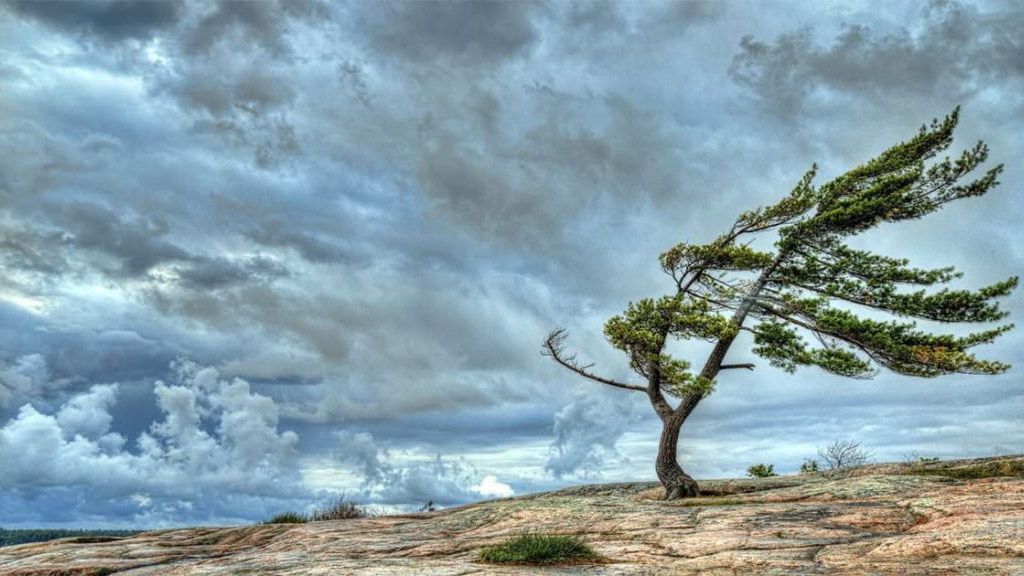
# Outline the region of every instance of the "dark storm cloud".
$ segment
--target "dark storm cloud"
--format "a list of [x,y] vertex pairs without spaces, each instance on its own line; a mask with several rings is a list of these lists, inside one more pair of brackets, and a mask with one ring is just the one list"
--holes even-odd
[[373,50],[412,63],[436,64],[440,61],[458,63],[491,65],[517,56],[528,51],[536,38],[533,20],[538,5],[532,1],[509,2],[472,2],[461,0],[449,2],[398,2],[378,4],[364,10],[361,16],[367,31],[367,38]]
[[251,152],[254,163],[262,169],[274,169],[285,165],[302,150],[295,131],[291,112],[296,96],[287,67],[299,59],[308,59],[311,55],[297,52],[292,48],[296,28],[320,23],[330,17],[330,11],[320,2],[246,2],[226,1],[213,4],[163,39],[166,60],[153,70],[153,90],[171,95],[191,119],[196,133],[213,135],[229,145]]
[[728,3],[709,0],[676,0],[667,2],[661,21],[668,26],[682,27],[722,17],[726,12]]
[[142,40],[179,22],[184,13],[184,3],[178,0],[159,1],[135,0],[59,0],[47,1],[13,0],[8,3],[16,13],[34,18],[46,24],[66,31],[85,34],[109,41],[118,41],[130,38]]
[[292,229],[279,222],[274,222],[260,228],[247,231],[246,236],[253,241],[264,246],[271,246],[294,249],[302,258],[315,263],[332,263],[348,261],[353,257],[349,250],[317,235]]
[[255,257],[240,262],[226,259],[203,256],[192,258],[189,264],[177,270],[178,279],[186,287],[197,290],[209,290],[234,285],[268,281],[287,276],[288,272],[284,266],[270,259]]
[[[562,232],[580,212],[606,201],[636,201],[665,200],[679,191],[679,164],[681,160],[655,115],[644,113],[627,100],[616,96],[579,102],[559,98],[547,103],[542,95],[535,118],[523,133],[506,134],[490,127],[504,115],[494,93],[469,94],[464,103],[476,121],[456,131],[427,129],[416,172],[417,180],[432,202],[431,208],[441,216],[484,237],[500,241],[520,241],[536,247],[563,243]],[[467,141],[466,130],[478,137]]]
[[43,275],[59,275],[64,269],[66,265],[54,251],[47,250],[43,247],[59,241],[59,233],[40,234],[34,231],[29,231],[6,226],[0,226],[0,257],[3,261],[6,268],[13,270],[27,271]]
[[183,50],[189,54],[208,53],[216,43],[231,42],[235,48],[259,47],[264,51],[278,57],[291,55],[291,48],[286,38],[291,18],[322,18],[329,15],[324,6],[316,0],[274,1],[251,2],[238,0],[224,0],[216,2],[214,9],[202,17],[196,25],[184,37]]
[[[4,260],[10,270],[32,273],[38,281],[51,281],[63,274],[72,272],[71,262],[81,262],[83,258],[98,257],[91,268],[113,279],[170,281],[190,289],[207,290],[234,285],[269,281],[287,276],[287,268],[274,260],[258,256],[240,259],[208,256],[191,252],[172,242],[168,237],[171,231],[168,222],[162,218],[121,214],[102,204],[71,201],[47,206],[37,213],[40,219],[49,218],[48,226],[40,228],[0,228],[0,244],[5,245]],[[167,265],[172,278],[158,278],[153,275],[155,268]]]
[[234,75],[209,77],[201,74],[191,73],[182,76],[174,87],[174,92],[181,104],[188,108],[215,116],[228,115],[236,111],[252,116],[284,107],[291,103],[295,96],[294,91],[288,83],[282,82],[280,77],[273,68],[254,66],[238,71]]
[[744,36],[729,71],[730,77],[744,87],[773,112],[787,116],[799,113],[806,99],[822,90],[879,101],[892,94],[945,95],[951,102],[958,102],[995,84],[1012,84],[1018,86],[1024,71],[1024,43],[1019,32],[1024,25],[1024,10],[1019,3],[1010,3],[1002,12],[982,13],[974,6],[952,2],[931,2],[924,10],[924,25],[918,30],[901,29],[896,32],[879,32],[866,25],[846,24],[829,46],[819,44],[811,27],[780,34],[773,42],[764,42],[751,35]]
[[190,253],[165,239],[170,227],[165,219],[148,217],[137,218],[127,217],[123,218],[108,207],[98,204],[79,202],[70,202],[54,207],[51,212],[54,223],[61,227],[61,242],[88,251],[92,251],[111,257],[116,263],[116,267],[105,270],[112,275],[135,278],[145,275],[162,263],[189,260]]

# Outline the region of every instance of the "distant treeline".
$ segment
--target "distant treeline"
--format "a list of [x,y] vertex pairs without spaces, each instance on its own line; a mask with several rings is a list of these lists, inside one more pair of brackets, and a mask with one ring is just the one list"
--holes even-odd
[[26,543],[37,542],[70,537],[89,538],[104,538],[130,536],[138,533],[141,531],[119,530],[75,530],[53,529],[15,529],[11,530],[0,528],[0,546],[7,546]]

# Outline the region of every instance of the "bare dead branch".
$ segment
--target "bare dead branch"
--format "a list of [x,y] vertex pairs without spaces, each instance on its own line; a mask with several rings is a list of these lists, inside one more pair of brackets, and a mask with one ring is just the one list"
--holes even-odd
[[549,334],[543,345],[542,355],[550,357],[560,365],[586,378],[606,385],[629,390],[647,392],[647,387],[623,383],[596,375],[589,371],[593,364],[582,365],[577,362],[575,354],[567,354],[564,345],[567,333],[564,329],[556,329]]
[[737,369],[747,369],[751,371],[755,369],[755,364],[751,363],[738,363],[734,364],[722,364],[719,368],[720,370]]

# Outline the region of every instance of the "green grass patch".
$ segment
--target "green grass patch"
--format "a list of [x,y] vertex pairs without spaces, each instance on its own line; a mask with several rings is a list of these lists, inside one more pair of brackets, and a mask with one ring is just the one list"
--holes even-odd
[[267,524],[290,524],[305,523],[308,521],[307,517],[295,512],[287,512],[276,515],[264,523]]
[[309,521],[314,522],[364,518],[373,516],[374,514],[356,503],[348,500],[343,496],[326,507],[314,511],[309,517]]
[[319,508],[308,514],[300,514],[296,512],[285,512],[275,516],[262,524],[291,524],[365,518],[380,515],[375,510],[370,510],[342,497],[325,507]]
[[489,563],[542,565],[549,564],[571,564],[600,562],[603,558],[589,547],[580,536],[562,535],[526,534],[513,537],[499,544],[483,548],[479,553],[480,561]]

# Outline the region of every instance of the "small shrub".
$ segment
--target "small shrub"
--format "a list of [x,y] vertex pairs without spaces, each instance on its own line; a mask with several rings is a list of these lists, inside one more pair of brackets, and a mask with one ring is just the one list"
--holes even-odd
[[305,523],[309,520],[306,517],[295,512],[284,512],[273,517],[264,523],[267,524],[284,524]]
[[763,478],[776,476],[773,465],[767,465],[761,463],[748,467],[746,476],[757,478]]
[[817,460],[813,459],[807,459],[800,465],[800,474],[814,474],[819,472],[819,465]]
[[866,450],[861,448],[861,443],[856,441],[848,440],[835,440],[823,449],[819,448],[818,453],[828,470],[842,470],[863,465],[870,461],[872,454]]
[[343,496],[326,508],[316,510],[310,515],[309,520],[313,522],[338,520],[362,518],[370,516],[369,512],[354,502],[348,500]]
[[600,560],[600,556],[588,546],[580,536],[560,535],[526,534],[508,539],[502,543],[484,548],[478,553],[481,562],[510,564],[561,564],[594,562]]

